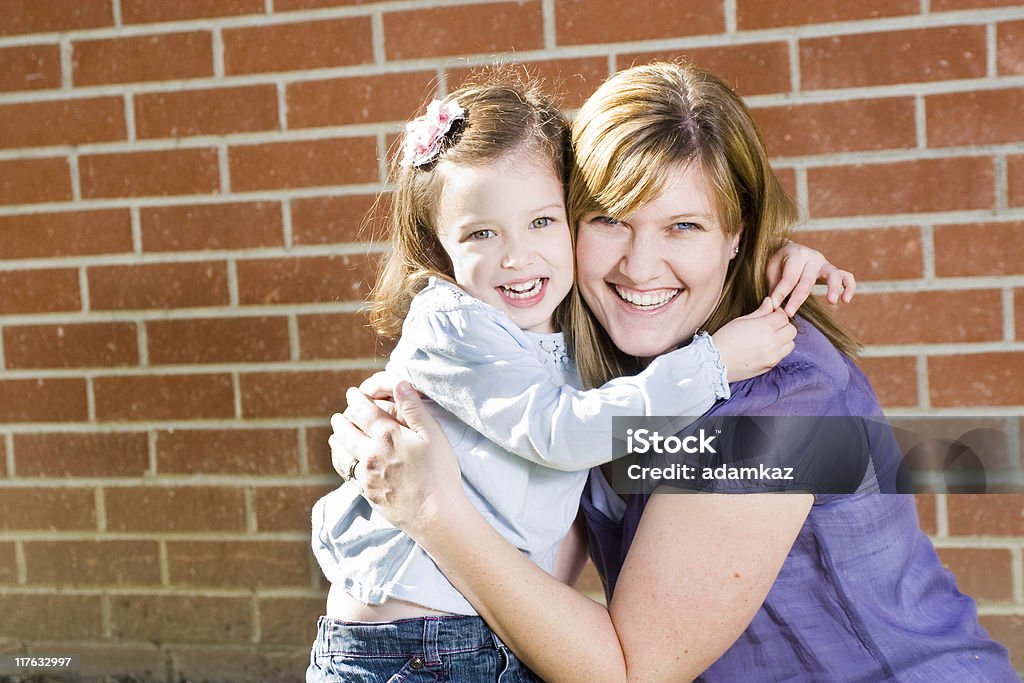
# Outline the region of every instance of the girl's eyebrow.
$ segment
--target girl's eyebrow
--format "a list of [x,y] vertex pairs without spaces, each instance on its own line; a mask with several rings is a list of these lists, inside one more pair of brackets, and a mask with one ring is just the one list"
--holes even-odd
[[554,202],[534,209],[533,208],[532,213],[538,213],[554,209],[559,209],[563,208],[564,204],[560,202]]

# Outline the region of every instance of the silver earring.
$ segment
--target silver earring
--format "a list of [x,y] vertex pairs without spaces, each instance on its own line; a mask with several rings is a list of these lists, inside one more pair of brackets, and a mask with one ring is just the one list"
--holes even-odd
[[737,246],[733,248],[732,252],[733,256],[738,255],[739,249],[739,247]]

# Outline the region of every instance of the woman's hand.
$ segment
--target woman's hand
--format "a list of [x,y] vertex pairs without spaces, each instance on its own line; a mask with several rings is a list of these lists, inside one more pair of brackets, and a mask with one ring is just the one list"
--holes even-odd
[[815,282],[821,282],[827,285],[826,300],[831,304],[836,304],[841,298],[843,302],[849,303],[855,294],[856,282],[852,273],[836,268],[818,251],[788,240],[770,259],[767,266],[767,276],[772,299],[777,307],[789,296],[784,309],[789,316],[793,317],[810,294]]
[[458,496],[464,496],[458,463],[440,426],[427,411],[426,406],[408,382],[401,381],[393,386],[400,421],[359,390],[350,388],[346,394],[348,405],[344,413],[332,415],[331,422],[334,432],[329,440],[334,468],[345,479],[351,469],[363,496],[393,524],[415,537],[418,531],[441,519]]

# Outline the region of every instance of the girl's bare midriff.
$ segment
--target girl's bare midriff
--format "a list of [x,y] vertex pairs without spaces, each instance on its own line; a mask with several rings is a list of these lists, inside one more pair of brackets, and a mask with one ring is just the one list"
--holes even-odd
[[352,622],[375,623],[430,616],[450,616],[450,613],[438,611],[409,602],[400,600],[388,600],[378,605],[367,605],[350,596],[341,586],[332,585],[329,592],[327,603],[327,616],[334,619]]

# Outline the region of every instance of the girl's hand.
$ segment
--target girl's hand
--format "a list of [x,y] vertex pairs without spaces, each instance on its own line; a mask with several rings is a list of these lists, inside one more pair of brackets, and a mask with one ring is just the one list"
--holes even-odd
[[771,298],[766,297],[759,308],[752,313],[732,320],[712,335],[712,339],[726,367],[728,382],[734,382],[750,378],[765,372],[773,367],[793,350],[796,329],[785,312],[780,308],[776,308]]
[[440,426],[427,411],[421,399],[408,382],[400,381],[394,387],[396,404],[404,422],[399,421],[358,390],[350,388],[346,394],[348,405],[344,413],[332,415],[331,422],[334,432],[329,440],[334,467],[343,478],[347,476],[355,459],[354,478],[364,497],[393,524],[415,537],[416,533],[441,519],[455,497],[464,496],[458,463]]
[[789,241],[770,258],[767,267],[767,275],[769,286],[772,290],[771,297],[777,307],[788,297],[784,310],[792,318],[810,294],[814,283],[819,282],[827,285],[826,300],[831,304],[836,304],[840,299],[847,304],[852,300],[856,289],[856,282],[852,273],[836,268],[818,251]]

